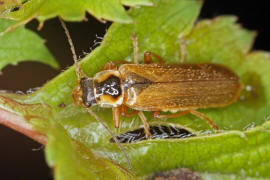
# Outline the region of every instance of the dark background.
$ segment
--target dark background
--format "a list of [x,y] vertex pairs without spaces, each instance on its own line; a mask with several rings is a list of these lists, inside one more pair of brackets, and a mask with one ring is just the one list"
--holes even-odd
[[[31,62],[25,62],[21,63],[17,66],[8,66],[2,70],[3,75],[0,75],[0,89],[16,91],[20,90],[24,92],[31,88],[39,87],[57,75],[62,70],[73,64],[72,56],[63,31],[57,19],[46,21],[42,30],[38,32],[36,28],[38,24],[35,20],[29,23],[27,27],[35,31],[46,40],[46,44],[51,52],[59,62],[61,66],[61,70],[55,70],[43,64]],[[0,126],[0,173],[1,179],[52,179],[52,172],[47,166],[44,159],[43,147],[39,144],[24,136],[3,126]],[[201,12],[200,18],[212,18],[221,15],[233,14],[239,17],[239,23],[245,28],[252,30],[256,30],[258,34],[254,45],[254,49],[260,49],[270,51],[270,29],[269,25],[270,11],[267,1],[249,1],[238,0],[233,1],[225,0],[206,0]],[[69,23],[67,24],[76,48],[77,54],[83,56],[84,52],[89,53],[94,46],[95,41],[100,42],[95,36],[102,37],[111,23],[103,24],[88,16],[89,21],[81,23]],[[240,4],[235,4],[236,1]]]

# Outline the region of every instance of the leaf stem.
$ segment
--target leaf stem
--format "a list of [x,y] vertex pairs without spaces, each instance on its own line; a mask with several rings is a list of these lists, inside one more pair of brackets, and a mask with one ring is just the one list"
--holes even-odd
[[47,138],[45,135],[41,134],[37,131],[34,128],[31,124],[27,122],[25,118],[14,113],[12,113],[0,108],[0,124],[1,124],[10,128],[40,143],[44,145],[47,143]]

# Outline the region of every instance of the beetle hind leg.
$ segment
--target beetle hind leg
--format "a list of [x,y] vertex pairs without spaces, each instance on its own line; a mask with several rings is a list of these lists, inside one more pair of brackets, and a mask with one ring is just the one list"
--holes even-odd
[[152,116],[155,118],[172,118],[179,117],[185,115],[189,113],[194,115],[206,121],[213,129],[220,130],[220,128],[208,117],[202,113],[199,112],[194,110],[187,110],[180,112],[171,114],[163,115],[160,114],[160,111],[154,112],[152,112]]
[[199,112],[195,110],[189,110],[191,114],[192,114],[204,120],[211,126],[215,129],[219,131],[220,129],[211,119],[204,114]]

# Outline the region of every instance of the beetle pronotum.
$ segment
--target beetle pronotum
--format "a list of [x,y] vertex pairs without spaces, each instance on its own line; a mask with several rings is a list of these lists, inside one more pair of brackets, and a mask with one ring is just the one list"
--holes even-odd
[[[77,58],[73,47],[72,49],[78,78],[78,84],[72,95],[75,102],[81,105],[105,127],[119,145],[122,151],[124,152],[122,147],[113,134],[109,129],[89,108],[94,105],[98,105],[102,107],[113,109],[113,118],[115,123],[115,127],[119,128],[119,119],[120,115],[125,116],[130,116],[138,114],[144,124],[144,127],[147,137],[151,137],[149,130],[149,126],[142,111],[151,111],[154,118],[169,118],[181,116],[190,113],[201,118],[211,125],[214,129],[219,129],[217,125],[205,115],[195,109],[224,107],[233,103],[238,99],[241,90],[241,86],[238,76],[228,68],[222,65],[207,63],[189,63],[167,64],[156,54],[149,52],[144,52],[144,64],[138,64],[137,47],[137,40],[133,36],[134,56],[134,64],[123,63],[119,68],[112,62],[105,64],[102,71],[95,74],[93,78],[89,78],[82,73],[77,63]],[[160,111],[169,111],[173,114],[162,115]],[[71,46],[72,42],[64,25],[63,25]],[[158,60],[159,64],[152,62],[152,57]],[[134,109],[134,112],[127,112],[128,108]]]

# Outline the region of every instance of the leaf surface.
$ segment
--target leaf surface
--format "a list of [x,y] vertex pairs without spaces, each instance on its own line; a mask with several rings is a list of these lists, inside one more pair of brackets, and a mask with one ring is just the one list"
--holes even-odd
[[49,142],[46,147],[46,158],[49,166],[55,169],[54,177],[59,180],[71,179],[118,179],[120,180],[131,179],[129,180],[136,179],[135,176],[130,173],[118,165],[109,160],[97,156],[92,153],[90,149],[84,146],[84,145],[72,140],[61,126],[57,125],[57,123],[52,123],[55,125],[51,127],[48,133]]
[[11,18],[17,20],[17,23],[9,28],[12,29],[28,22],[34,18],[37,18],[41,23],[41,27],[45,20],[58,16],[62,17],[64,20],[71,21],[80,21],[86,19],[85,12],[88,12],[99,20],[101,21],[106,20],[115,21],[121,23],[132,23],[133,21],[130,17],[125,11],[123,5],[132,6],[138,6],[143,5],[150,6],[154,4],[149,0],[138,0],[140,1],[132,0],[75,0],[77,1],[69,0],[30,0],[24,2],[21,6],[13,5],[18,9],[15,10],[7,6],[7,9],[3,10],[0,16],[6,18]]
[[4,19],[0,19],[0,66],[0,70],[6,66],[10,64],[15,65],[20,62],[28,60],[39,62],[49,65],[52,67],[57,68],[58,64],[54,58],[50,53],[47,48],[44,44],[44,40],[41,39],[38,35],[31,31],[22,27],[19,28],[9,33],[1,34],[5,29],[15,22],[10,20]]

